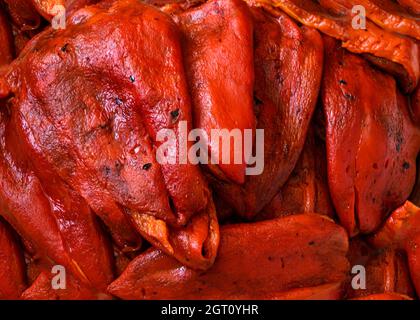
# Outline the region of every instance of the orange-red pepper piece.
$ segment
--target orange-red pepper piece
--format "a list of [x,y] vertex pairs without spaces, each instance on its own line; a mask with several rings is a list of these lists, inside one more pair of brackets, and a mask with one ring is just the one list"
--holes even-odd
[[313,129],[308,132],[306,143],[294,170],[286,183],[280,190],[270,203],[265,207],[257,217],[264,220],[285,215],[307,212],[314,212],[332,217],[335,215],[334,209],[328,189],[325,143],[319,138],[315,134]]
[[[253,48],[253,28],[251,15],[245,3],[240,0],[212,0],[196,8],[191,9],[176,16],[176,20],[183,34],[183,49],[185,66],[187,73],[194,109],[194,126],[205,130],[208,137],[208,146],[212,155],[219,158],[218,167],[228,179],[239,184],[244,183],[246,166],[244,154],[244,146],[240,148],[231,143],[228,156],[229,163],[224,163],[221,141],[211,140],[212,130],[239,130],[244,138],[246,129],[255,131],[255,118],[253,110],[253,87],[254,83]],[[234,154],[239,152],[239,156]]]
[[224,181],[213,176],[210,179],[217,195],[221,197],[235,209],[236,213],[245,218],[251,219],[268,204],[287,180],[294,168],[304,145],[307,131],[316,104],[321,80],[323,60],[323,46],[321,36],[315,29],[299,26],[285,14],[277,12],[272,15],[260,8],[252,8],[255,27],[254,36],[255,95],[254,107],[257,119],[257,128],[264,130],[264,169],[261,174],[247,176],[244,186]]
[[[255,223],[226,225],[221,228],[221,241],[218,255],[213,267],[204,272],[195,271],[182,265],[174,259],[155,249],[148,250],[133,260],[120,277],[109,286],[109,292],[117,297],[126,299],[257,299],[282,295],[294,296],[285,292],[299,288],[320,286],[339,282],[344,283],[349,267],[346,257],[348,246],[347,234],[341,227],[328,218],[315,214],[301,214]],[[332,284],[334,290],[329,289],[323,292],[328,296],[338,289]]]
[[369,20],[366,21],[366,29],[354,28],[352,24],[352,18],[351,10],[342,5],[340,14],[322,7],[317,1],[311,0],[260,0],[257,2],[265,3],[280,8],[297,20],[305,25],[316,28],[326,34],[342,41],[342,46],[354,53],[365,53],[369,54],[392,61],[404,68],[399,70],[401,83],[406,92],[410,92],[416,88],[420,76],[419,57],[419,50],[418,45],[415,40],[384,30]]
[[372,67],[363,59],[342,49],[336,41],[326,36],[324,41],[328,63],[325,68],[322,89],[322,99],[326,123],[327,162],[329,186],[334,206],[342,224],[351,235],[372,232],[380,226],[387,214],[402,204],[408,197],[414,185],[416,170],[416,158],[420,149],[420,128],[415,125],[410,116],[407,100],[398,90],[394,78]]
[[26,283],[25,266],[22,248],[18,243],[17,238],[3,220],[0,219],[0,300],[9,299],[18,299],[26,287]]
[[375,247],[382,248],[394,248],[404,250],[407,256],[412,281],[413,281],[417,294],[420,293],[420,220],[420,208],[407,200],[404,205],[394,211],[387,220],[383,227],[376,233],[372,236],[370,240]]

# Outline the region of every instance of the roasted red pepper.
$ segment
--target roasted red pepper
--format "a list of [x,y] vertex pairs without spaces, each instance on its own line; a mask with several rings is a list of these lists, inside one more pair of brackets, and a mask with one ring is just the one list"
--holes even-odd
[[303,147],[309,125],[317,100],[323,65],[322,41],[318,32],[312,28],[299,27],[288,17],[281,13],[277,13],[273,16],[259,8],[254,8],[252,12],[255,26],[255,35],[254,61],[255,69],[255,111],[257,119],[257,129],[264,129],[264,169],[261,174],[247,176],[245,184],[241,185],[227,182],[212,176],[210,178],[217,194],[233,207],[238,214],[247,218],[253,218],[264,206],[268,204],[286,181],[295,166]]
[[251,15],[244,2],[240,0],[214,0],[177,15],[176,19],[183,35],[183,46],[184,58],[194,109],[194,126],[205,130],[208,137],[208,146],[213,157],[218,157],[220,162],[218,166],[224,175],[229,179],[240,184],[244,183],[246,165],[242,147],[240,156],[235,155],[234,147],[232,143],[227,157],[229,164],[222,162],[222,148],[220,142],[211,138],[211,130],[239,130],[244,137],[244,129],[255,130],[255,118],[253,110],[253,93],[254,79],[253,56],[253,28]]
[[370,240],[375,247],[380,248],[391,248],[403,250],[407,256],[411,277],[417,293],[417,296],[420,292],[420,275],[418,271],[420,270],[420,208],[408,201],[404,205],[394,211],[387,220],[383,227],[378,232],[372,236]]
[[12,28],[10,23],[5,12],[0,5],[0,41],[1,45],[0,50],[0,67],[11,62],[14,56],[14,46],[13,41]]
[[379,294],[374,294],[358,298],[354,299],[355,300],[414,300],[410,298],[410,297],[396,293],[377,293]]
[[[46,169],[39,180],[32,170],[32,163],[28,158],[29,154],[25,153],[21,143],[16,135],[17,131],[6,109],[0,109],[0,121],[1,125],[0,132],[0,213],[15,229],[23,239],[27,250],[34,259],[40,270],[46,270],[51,275],[51,268],[55,265],[62,265],[74,278],[92,291],[104,292],[108,283],[112,281],[113,275],[110,252],[107,241],[90,209],[80,196]],[[45,177],[52,180],[43,180],[44,186],[40,183]]]
[[[109,290],[115,296],[126,299],[258,299],[282,297],[315,296],[332,297],[337,298],[341,292],[340,286],[346,278],[349,266],[347,259],[348,242],[346,232],[339,226],[329,219],[320,215],[310,214],[302,214],[256,223],[225,225],[221,230],[221,241],[218,256],[213,267],[205,272],[198,272],[185,267],[174,259],[155,249],[149,250],[132,261],[120,277],[110,285]],[[316,287],[321,287],[287,292],[304,287]]]
[[415,14],[420,15],[420,2],[419,4],[418,0],[397,0],[398,3],[402,6],[409,10],[411,12]]
[[[420,209],[406,199],[420,202],[420,168],[419,31],[417,0],[372,0],[142,0],[0,0],[0,233],[0,299],[317,299],[410,299],[420,295]],[[247,147],[230,144],[226,164],[212,137],[213,128],[240,135],[244,145],[247,128],[253,135],[252,157],[264,157],[263,171],[251,176],[244,152]],[[219,158],[219,163],[195,164],[190,129],[204,129],[210,141],[199,139],[209,161]],[[351,287],[353,265],[365,266],[367,290]],[[364,5],[367,15],[366,30],[352,26],[355,4]],[[66,13],[66,29],[56,29],[54,15]],[[264,144],[256,138],[257,129],[264,130]],[[66,282],[64,289],[53,285],[62,276]],[[336,213],[342,226],[332,220]]]
[[408,197],[414,185],[416,170],[416,158],[420,148],[420,129],[414,125],[409,113],[407,100],[399,91],[393,78],[371,67],[365,60],[342,49],[334,39],[325,37],[324,41],[328,63],[325,68],[322,90],[322,98],[326,123],[326,137],[329,186],[334,205],[341,222],[351,235],[371,232],[378,228],[388,213],[403,203]]
[[41,18],[31,1],[32,0],[4,0],[7,9],[14,23],[20,30],[24,31],[37,29],[41,23]]
[[[156,136],[161,129],[171,129],[178,135],[181,124],[186,123],[187,129],[192,127],[191,108],[182,59],[180,35],[170,17],[156,9],[134,0],[125,0],[84,8],[71,17],[65,30],[57,31],[48,29],[31,42],[5,73],[4,78],[8,83],[9,91],[5,90],[4,96],[16,95],[9,103],[21,139],[25,144],[25,154],[37,154],[37,160],[32,162],[38,175],[48,168],[84,199],[97,215],[101,217],[111,232],[117,244],[125,250],[136,249],[140,240],[132,225],[148,240],[191,267],[206,269],[213,263],[218,245],[218,226],[210,192],[198,166],[181,163],[178,158],[175,164],[158,162],[154,153],[162,143]],[[177,152],[181,147],[178,141],[171,149]]]
[[405,254],[393,248],[376,248],[358,237],[351,240],[349,252],[349,261],[352,266],[364,266],[364,288],[354,287],[353,280],[354,282],[357,273],[353,273],[348,284],[346,298],[358,298],[375,294],[386,293],[395,293],[402,294],[408,297],[415,297],[416,295],[411,279],[407,261]]
[[392,0],[320,0],[320,4],[327,8],[339,13],[345,14],[350,11],[356,6],[362,6],[365,10],[367,18],[379,26],[386,30],[408,36],[420,40],[420,23],[403,8]]
[[[291,16],[305,25],[316,28],[326,34],[342,41],[342,45],[350,51],[357,53],[371,54],[379,58],[389,60],[400,66],[393,68],[398,74],[405,91],[410,92],[416,88],[420,76],[419,61],[419,49],[416,41],[382,29],[371,21],[366,20],[366,28],[355,28],[352,24],[353,15],[348,7],[348,2],[343,2],[345,6],[336,3],[338,1],[322,1],[328,5],[325,9],[316,0],[262,0],[261,3],[268,3],[283,10]],[[388,68],[388,63],[385,63],[380,60],[379,65]]]
[[26,287],[26,280],[24,258],[22,249],[17,240],[17,238],[3,220],[0,218],[0,300],[9,299],[18,299]]
[[291,214],[306,212],[314,212],[332,217],[335,215],[328,187],[325,148],[324,142],[316,136],[313,129],[308,132],[306,143],[294,170],[286,183],[272,200],[262,211],[256,218],[264,220]]

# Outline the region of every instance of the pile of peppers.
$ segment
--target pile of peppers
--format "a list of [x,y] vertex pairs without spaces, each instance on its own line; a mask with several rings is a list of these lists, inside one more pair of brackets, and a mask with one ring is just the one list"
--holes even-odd
[[[9,0],[0,0],[0,299],[318,299],[408,300],[420,297],[420,3],[410,0]],[[158,162],[157,151],[164,144],[158,133],[169,129],[179,136],[183,130],[201,129],[210,136],[212,129],[254,133],[263,129],[264,139],[260,149],[265,169],[258,175],[248,175],[246,160],[200,164],[180,161],[181,141],[174,143],[175,163]],[[362,289],[354,286],[354,266],[363,267],[366,282]],[[222,155],[212,141],[202,141],[209,157]],[[64,269],[66,281],[57,287],[57,278]],[[233,159],[236,151],[231,143],[228,156]],[[365,8],[365,15],[354,11],[355,6]],[[65,18],[57,28],[57,18],[63,12]]]

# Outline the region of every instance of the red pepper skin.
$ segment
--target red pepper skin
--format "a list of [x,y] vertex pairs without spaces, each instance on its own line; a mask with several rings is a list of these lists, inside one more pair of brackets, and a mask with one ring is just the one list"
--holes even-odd
[[328,216],[332,218],[335,214],[334,209],[329,192],[327,177],[327,169],[325,144],[321,139],[317,137],[313,128],[308,133],[305,145],[298,162],[287,182],[280,190],[269,204],[257,215],[257,220],[265,220],[291,214],[308,212],[314,212]]
[[251,219],[267,205],[287,180],[296,164],[304,145],[307,132],[315,107],[318,96],[322,73],[323,57],[323,43],[320,35],[315,29],[299,26],[285,14],[276,12],[272,15],[260,8],[253,8],[252,13],[255,26],[254,30],[255,104],[254,108],[257,119],[257,129],[264,129],[264,169],[261,175],[248,175],[243,185],[236,184],[227,182],[214,176],[209,176],[211,183],[217,194],[233,207],[238,215],[247,219]]
[[420,85],[419,85],[412,95],[411,98],[411,108],[413,113],[414,121],[418,124],[416,125],[420,126]]
[[[194,126],[204,129],[210,139],[212,130],[228,130],[239,129],[244,137],[244,129],[255,130],[255,118],[253,110],[253,88],[254,84],[253,47],[253,25],[250,13],[245,3],[240,0],[212,0],[198,7],[186,11],[176,16],[176,20],[183,35],[183,49],[185,65],[194,108]],[[209,141],[208,146],[212,154],[219,157],[220,162],[217,166],[227,178],[236,183],[243,184],[245,180],[245,174],[246,164],[242,153],[239,164],[234,163],[234,147],[232,143],[229,152],[229,164],[222,163],[222,148],[216,148],[215,141]]]
[[420,25],[414,16],[411,16],[404,8],[393,1],[389,0],[321,0],[320,3],[323,7],[340,12],[342,14],[346,14],[351,11],[354,6],[359,5],[365,7],[366,16],[368,19],[385,30],[414,38],[415,39],[420,40]]
[[14,45],[13,41],[12,28],[4,10],[0,5],[0,44],[1,42],[0,51],[0,66],[5,65],[9,63],[13,60],[14,52]]
[[58,12],[57,10],[63,8],[65,9],[65,13],[66,17],[68,17],[79,9],[89,5],[96,4],[100,0],[28,0],[25,1],[29,3],[36,9],[36,11],[46,19],[51,21]]
[[18,299],[26,287],[26,283],[25,266],[22,248],[18,243],[16,235],[13,234],[9,226],[6,225],[4,221],[0,219],[0,300],[9,299]]
[[125,299],[258,299],[285,295],[293,298],[293,293],[285,293],[291,290],[304,287],[315,287],[329,284],[334,288],[324,289],[325,296],[333,295],[337,290],[333,283],[343,283],[349,270],[349,265],[346,256],[348,248],[348,239],[345,231],[328,218],[315,214],[301,214],[255,223],[224,225],[221,230],[221,241],[218,256],[212,268],[204,272],[200,272],[187,268],[159,250],[150,249],[133,260],[120,277],[109,286],[109,292],[117,297]]
[[408,260],[408,264],[412,280],[418,296],[420,292],[420,275],[418,271],[420,268],[420,208],[408,201],[406,201],[403,206],[400,207],[393,212],[386,221],[382,228],[369,239],[374,246],[378,248],[393,248],[398,250],[402,250],[406,253]]
[[113,298],[107,293],[98,291],[90,287],[85,285],[71,275],[66,274],[66,288],[53,289],[54,273],[53,275],[49,269],[41,272],[28,289],[23,292],[20,298],[24,300],[109,300]]
[[342,49],[336,41],[325,36],[326,58],[329,62],[325,67],[322,88],[322,99],[326,124],[327,161],[329,187],[334,205],[341,222],[351,236],[360,233],[370,233],[379,227],[388,213],[402,204],[408,197],[414,185],[416,170],[416,158],[420,148],[420,128],[415,125],[410,116],[407,100],[400,92],[393,78],[373,68],[365,60]]
[[31,2],[31,0],[4,0],[8,12],[13,22],[17,27],[21,31],[35,30],[40,26],[41,22],[41,17]]
[[[161,129],[173,129],[177,137],[183,120],[187,123],[187,130],[192,127],[191,106],[182,56],[180,33],[170,17],[153,7],[134,0],[122,0],[114,2],[107,1],[81,9],[68,19],[66,29],[58,32],[48,28],[29,43],[15,62],[8,67],[0,81],[5,81],[10,88],[3,93],[5,97],[16,96],[10,102],[15,125],[20,139],[24,144],[25,153],[36,159],[31,165],[44,184],[48,178],[41,176],[47,169],[77,194],[104,222],[110,231],[116,244],[124,251],[136,251],[141,243],[141,235],[158,247],[193,268],[206,269],[214,262],[218,243],[218,225],[210,191],[198,165],[180,163],[179,158],[175,164],[157,162],[156,151],[162,144],[157,135]],[[182,147],[177,143],[174,149]]]
[[413,300],[413,299],[407,296],[401,294],[395,293],[381,293],[377,294],[374,294],[358,298],[352,299],[355,300]]
[[318,286],[312,287],[308,287],[295,289],[269,297],[263,299],[288,300],[338,300],[342,298],[343,286],[339,281],[335,283],[330,283]]
[[385,67],[385,70],[393,70],[396,74],[405,93],[410,93],[415,89],[419,81],[420,74],[419,59],[420,54],[418,44],[414,38],[411,38],[392,32],[383,29],[367,18],[366,25],[366,29],[354,28],[352,22],[353,17],[352,10],[352,6],[348,8],[348,1],[328,0],[319,1],[309,0],[283,0],[273,2],[273,6],[283,10],[292,17],[307,26],[316,28],[325,34],[341,41],[344,48],[354,53],[371,55],[375,56],[374,63],[378,63],[378,67]]
[[366,275],[366,288],[362,290],[354,290],[351,284],[354,275],[349,278],[346,295],[346,299],[358,298],[380,293],[392,293],[401,294],[410,297],[416,297],[414,286],[411,280],[410,271],[408,266],[408,262],[404,253],[392,247],[386,248],[376,248],[361,238],[357,237],[351,240],[349,252],[349,261],[352,266],[360,265],[365,267]]
[[397,0],[399,4],[407,9],[416,15],[420,15],[420,5],[418,1],[416,0]]
[[65,4],[66,12],[67,17],[71,15],[76,12],[76,11],[85,7],[88,6],[99,3],[101,1],[99,0],[65,0]]
[[[16,134],[18,130],[13,126],[15,113],[10,117],[6,109],[0,109],[0,214],[9,222],[22,238],[27,251],[41,270],[45,270],[49,273],[54,265],[62,265],[73,278],[91,290],[98,292],[104,292],[113,278],[112,259],[107,241],[92,212],[83,199],[57,177],[51,174],[47,167],[39,178],[36,176],[31,163],[35,158],[28,159],[29,154],[22,148],[22,142]],[[48,179],[43,181],[44,185],[40,184],[42,179]]]

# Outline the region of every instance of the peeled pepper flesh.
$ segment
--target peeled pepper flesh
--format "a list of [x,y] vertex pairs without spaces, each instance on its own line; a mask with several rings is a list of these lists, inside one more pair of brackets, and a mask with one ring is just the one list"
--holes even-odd
[[51,276],[51,268],[56,264],[64,266],[75,279],[92,292],[105,292],[106,285],[113,279],[112,263],[107,241],[90,209],[82,198],[57,178],[49,180],[43,187],[38,177],[31,171],[32,166],[15,135],[16,131],[12,126],[12,121],[3,108],[0,112],[0,130],[1,134],[0,149],[0,213],[13,227],[22,238],[27,250],[36,262],[41,270],[45,270]]
[[412,283],[407,258],[405,253],[393,247],[385,248],[377,248],[371,245],[367,240],[357,236],[350,241],[349,256],[349,261],[352,266],[364,266],[365,278],[364,288],[360,290],[360,286],[354,286],[354,278],[349,278],[349,282],[347,286],[346,295],[347,299],[359,298],[380,293],[396,293],[404,295],[408,297],[414,297],[416,296],[414,287]]
[[333,202],[341,223],[352,236],[358,233],[369,233],[375,231],[389,212],[401,205],[409,196],[414,185],[416,172],[416,158],[420,149],[420,132],[410,116],[407,98],[400,93],[393,78],[373,68],[363,59],[342,49],[336,41],[325,36],[324,43],[328,62],[325,66],[322,89],[322,100],[326,124],[327,165],[329,186]]
[[299,160],[285,185],[280,190],[273,199],[260,213],[256,218],[260,220],[265,220],[286,215],[307,212],[314,212],[328,216],[334,217],[335,213],[330,196],[327,179],[327,167],[325,151],[325,143],[315,133],[314,128],[310,128],[304,148],[300,156]]
[[420,276],[419,272],[420,264],[420,225],[419,221],[420,217],[420,208],[409,201],[406,201],[402,206],[398,208],[390,215],[381,229],[369,239],[376,248],[391,248],[403,250],[407,256],[411,279],[418,295],[420,292]]
[[0,300],[7,299],[18,299],[26,286],[26,282],[25,267],[23,253],[19,244],[17,238],[3,220],[0,219]]
[[[417,208],[404,200],[418,201],[418,186],[413,185],[419,160],[418,49],[416,1],[400,0],[401,8],[386,0],[362,0],[368,10],[367,31],[352,28],[351,2],[338,0],[302,1],[265,1],[214,0],[210,1],[146,0],[151,6],[136,0],[4,1],[0,5],[0,38],[7,45],[0,47],[0,275],[0,298],[45,299],[175,298],[185,299],[408,299],[419,295]],[[177,140],[168,151],[177,158],[175,164],[160,162],[157,154],[166,142],[159,138],[160,130],[173,130],[176,136],[195,127],[209,133],[213,129],[264,130],[264,172],[260,175],[247,177],[245,163],[212,165],[178,164],[184,147],[192,147],[192,142]],[[362,293],[349,290],[351,266],[357,263],[366,266],[368,290]],[[65,30],[50,29],[55,5],[64,5],[68,17]],[[67,270],[67,289],[53,289],[53,268],[60,264]],[[207,148],[213,157],[217,151],[209,142]],[[219,221],[222,225],[219,249]],[[338,218],[336,223],[324,215]],[[320,35],[319,31],[339,40]]]
[[[328,218],[314,214],[301,214],[255,223],[226,225],[221,228],[221,240],[218,256],[212,268],[205,272],[195,271],[184,266],[159,250],[151,249],[140,255],[131,262],[121,276],[110,285],[109,290],[115,296],[125,299],[203,299],[274,299],[280,297],[305,297],[315,296],[336,298],[341,294],[340,283],[344,283],[349,267],[346,257],[348,245],[347,232]],[[303,287],[307,287],[302,291],[287,291]]]
[[2,44],[0,48],[0,66],[10,63],[13,59],[14,53],[13,41],[12,28],[4,10],[0,6],[0,43]]
[[[388,69],[390,61],[396,64],[391,67],[397,73],[405,92],[410,92],[415,89],[419,80],[420,73],[419,64],[419,49],[416,41],[393,32],[389,32],[381,28],[369,20],[366,21],[366,28],[355,28],[352,23],[353,16],[350,9],[346,6],[340,6],[337,10],[337,1],[322,1],[319,3],[313,0],[265,0],[260,2],[280,8],[297,20],[305,25],[316,28],[326,34],[334,38],[342,41],[343,47],[354,53],[369,54],[379,58],[378,66],[383,66]],[[322,3],[329,4],[325,8]],[[386,62],[382,61],[383,58]]]
[[213,175],[209,177],[216,194],[222,198],[234,208],[237,214],[248,219],[252,218],[268,204],[286,181],[295,166],[304,145],[306,134],[317,100],[321,78],[323,61],[323,44],[319,33],[312,28],[300,27],[286,15],[282,13],[272,16],[262,8],[254,7],[252,11],[255,32],[254,37],[254,65],[255,69],[254,110],[257,120],[257,129],[264,129],[264,171],[259,175],[248,175],[243,185],[228,182]]
[[[154,150],[163,143],[156,138],[159,129],[173,129],[177,134],[182,121],[187,123],[188,128],[192,127],[191,106],[182,61],[180,34],[171,18],[154,8],[132,0],[125,0],[82,9],[69,19],[66,30],[60,31],[60,37],[52,37],[56,31],[49,29],[29,44],[18,58],[3,73],[9,87],[4,96],[14,95],[10,107],[16,115],[16,123],[28,152],[38,154],[41,159],[33,164],[40,171],[49,166],[55,174],[79,194],[105,223],[119,246],[126,250],[135,250],[138,246],[139,238],[133,226],[148,240],[188,265],[196,268],[205,269],[211,265],[215,257],[218,241],[218,226],[209,190],[199,167],[191,164],[157,163]],[[180,145],[177,141],[174,147],[178,152]]]
[[[255,131],[255,118],[253,110],[254,65],[253,56],[253,27],[252,18],[246,4],[240,0],[226,0],[220,1],[214,0],[176,15],[176,19],[183,36],[183,46],[184,60],[192,99],[194,107],[194,127],[204,129],[210,141],[206,144],[210,149],[211,156],[220,158],[219,168],[226,177],[236,183],[240,184],[244,183],[246,165],[243,151],[239,157],[235,155],[233,143],[228,154],[229,164],[222,163],[223,151],[218,141],[211,140],[211,130],[240,130],[243,137],[246,129]],[[240,161],[239,165],[235,163],[235,158]],[[234,59],[235,63],[231,63]]]
[[420,15],[420,2],[419,4],[418,0],[397,0],[398,3],[402,6],[409,10],[410,12],[415,14]]

